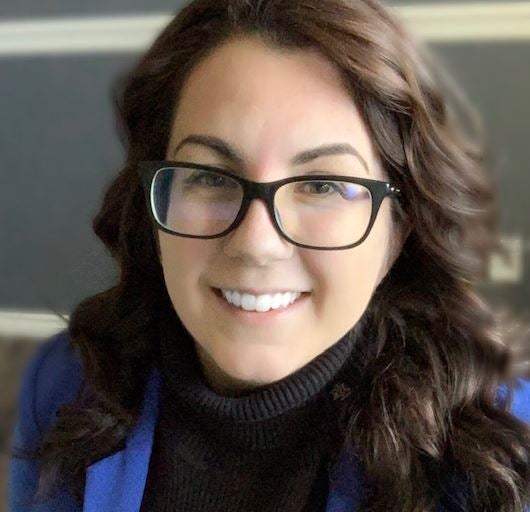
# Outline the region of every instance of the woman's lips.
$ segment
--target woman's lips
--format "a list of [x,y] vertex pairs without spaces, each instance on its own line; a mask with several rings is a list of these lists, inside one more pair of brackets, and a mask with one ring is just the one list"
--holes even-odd
[[266,323],[276,319],[287,318],[298,311],[307,301],[308,296],[312,293],[308,292],[302,293],[293,303],[285,307],[281,307],[276,309],[271,309],[267,312],[249,311],[233,305],[228,302],[224,297],[220,289],[215,288],[211,288],[224,311],[231,314],[235,318],[243,322],[258,325],[262,323]]

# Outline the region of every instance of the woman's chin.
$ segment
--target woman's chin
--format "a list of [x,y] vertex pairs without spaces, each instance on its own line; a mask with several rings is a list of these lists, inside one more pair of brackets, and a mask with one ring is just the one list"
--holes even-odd
[[[296,371],[298,367],[292,364],[292,353],[290,357],[276,347],[253,346],[239,351],[232,358],[227,350],[223,351],[221,358],[212,359],[210,355],[203,363],[211,383],[216,382],[215,388],[219,389],[248,392],[269,385],[282,379]],[[287,360],[290,364],[286,365]]]

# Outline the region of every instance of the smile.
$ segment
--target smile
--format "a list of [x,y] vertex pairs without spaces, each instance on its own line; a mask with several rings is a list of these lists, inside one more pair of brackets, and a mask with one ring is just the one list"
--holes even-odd
[[214,293],[233,311],[239,311],[243,314],[259,314],[267,316],[273,314],[289,310],[311,294],[309,292],[291,292],[262,295],[257,296],[245,293],[241,294],[236,291],[230,291],[213,288]]
[[292,292],[269,294],[260,295],[258,296],[246,293],[241,293],[237,291],[221,290],[223,297],[233,306],[249,311],[267,312],[271,309],[276,309],[288,307],[291,304],[301,296],[301,292]]

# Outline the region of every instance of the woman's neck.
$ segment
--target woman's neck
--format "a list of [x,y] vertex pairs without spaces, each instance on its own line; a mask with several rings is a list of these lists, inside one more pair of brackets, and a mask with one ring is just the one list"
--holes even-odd
[[265,385],[257,382],[238,379],[228,374],[219,367],[215,361],[203,347],[195,341],[194,344],[197,355],[204,377],[206,383],[210,389],[219,395],[234,398],[246,396],[263,387]]

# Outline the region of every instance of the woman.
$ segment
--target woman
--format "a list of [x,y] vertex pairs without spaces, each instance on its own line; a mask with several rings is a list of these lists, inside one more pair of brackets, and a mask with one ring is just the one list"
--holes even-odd
[[13,458],[11,473],[11,510],[350,511],[522,511],[529,498],[529,382],[514,376],[507,339],[499,341],[493,316],[476,291],[498,239],[492,187],[481,165],[481,156],[459,129],[423,55],[393,16],[376,0],[195,0],[175,17],[119,88],[117,106],[127,150],[127,163],[109,189],[93,227],[121,267],[118,285],[81,303],[72,314],[68,328],[47,342],[30,364],[24,378],[14,447],[36,452],[37,460]]

